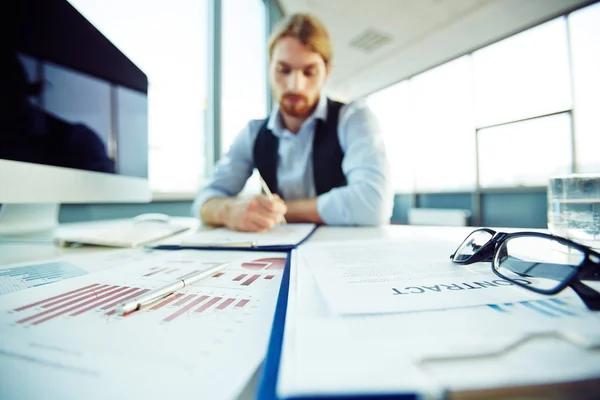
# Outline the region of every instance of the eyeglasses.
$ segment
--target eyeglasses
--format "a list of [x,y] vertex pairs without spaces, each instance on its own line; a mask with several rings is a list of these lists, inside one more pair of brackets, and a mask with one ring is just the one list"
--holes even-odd
[[556,294],[568,286],[576,292],[590,310],[600,310],[600,293],[581,281],[600,281],[600,254],[587,247],[563,238],[544,233],[532,232],[504,233],[485,228],[480,228],[471,233],[450,257],[453,262],[465,265],[485,261],[492,261],[492,271],[498,276],[526,289],[543,294]]

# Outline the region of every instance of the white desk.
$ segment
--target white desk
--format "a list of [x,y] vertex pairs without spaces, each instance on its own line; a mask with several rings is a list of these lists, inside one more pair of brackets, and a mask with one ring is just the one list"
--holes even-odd
[[[309,238],[309,242],[317,242],[340,241],[352,239],[381,238],[396,238],[400,240],[412,238],[416,236],[422,236],[433,240],[437,239],[452,238],[458,244],[475,228],[471,227],[441,227],[394,225],[387,225],[380,227],[321,227]],[[58,247],[53,244],[51,237],[24,236],[6,240],[0,239],[0,266],[14,263],[29,262],[68,255],[89,254],[103,252],[115,251],[115,248],[92,246],[66,247]],[[110,224],[112,221],[97,221],[90,223],[76,223],[60,225],[59,230],[75,230],[92,225]],[[173,221],[194,227],[198,227],[198,222],[195,218],[175,217]],[[189,232],[184,232],[179,236],[189,234]]]
[[[337,227],[322,227],[310,237],[309,241],[321,243],[371,238],[391,238],[408,241],[420,237],[430,240],[435,244],[437,240],[446,242],[450,241],[455,242],[457,247],[474,228],[470,227],[441,227],[389,225],[380,227],[351,228]],[[34,261],[66,255],[79,254],[90,254],[98,252],[108,252],[116,250],[110,248],[92,247],[58,248],[48,240],[44,242],[33,243],[21,242],[0,242],[0,265],[22,262]],[[239,399],[251,399],[256,397],[256,392],[260,378],[259,369],[247,383],[245,388]],[[564,389],[565,385],[550,388],[546,387],[542,392],[546,395],[556,394],[565,395],[560,390]],[[511,397],[515,395],[509,391],[498,393],[487,393],[483,396],[504,396]],[[537,387],[533,392],[524,393],[519,391],[516,396],[535,396],[541,392]],[[592,393],[597,393],[599,382],[592,382],[591,390],[586,386]],[[75,224],[61,227],[61,229],[69,229],[77,225]],[[184,219],[190,223],[195,223],[194,218]],[[448,252],[449,256],[455,247]]]

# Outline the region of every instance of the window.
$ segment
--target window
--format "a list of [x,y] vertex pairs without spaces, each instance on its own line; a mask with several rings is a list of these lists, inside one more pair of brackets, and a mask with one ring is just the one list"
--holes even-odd
[[411,134],[416,145],[411,150],[414,154],[415,180],[417,191],[457,190],[474,189],[476,180],[475,167],[475,137],[474,133],[471,67],[470,56],[465,56],[414,77],[411,81],[411,94],[412,112],[415,123]]
[[393,184],[396,191],[401,192],[474,189],[476,180],[475,167],[475,129],[473,119],[473,110],[471,68],[470,57],[466,56],[453,61],[370,95],[368,101],[382,128],[392,171]]
[[409,81],[403,81],[373,94],[367,98],[368,105],[376,116],[381,128],[390,165],[391,171],[393,188],[398,192],[409,193],[414,192],[414,161],[413,157],[415,144],[413,140],[414,125],[411,110]]
[[482,127],[571,109],[571,94],[569,64],[565,18],[558,18],[494,44],[473,53],[473,63],[475,98],[475,113],[477,126]]
[[600,4],[595,4],[533,28],[454,60],[369,96],[369,103],[381,122],[390,156],[395,189],[400,192],[458,191],[466,189],[535,186],[545,186],[552,175],[574,172],[600,172],[600,157],[597,150],[600,146],[600,72]]
[[223,22],[222,27],[222,68],[221,147],[222,155],[227,152],[235,137],[246,125],[250,119],[264,119],[267,115],[267,88],[266,27],[266,9],[263,0],[227,0],[222,3]]
[[148,109],[149,117],[149,178],[153,191],[194,193],[204,175],[204,159],[202,150],[204,145],[204,124],[203,115],[206,102],[206,79],[207,1],[175,0],[168,2],[157,0],[69,0],[82,14],[142,70],[147,74],[149,82]]
[[570,172],[572,160],[571,129],[571,120],[569,112],[478,130],[479,177],[480,187],[487,187],[546,186],[551,176]]
[[600,143],[600,4],[595,4],[570,14],[569,21],[574,90],[574,114],[577,172],[600,172],[600,157],[599,153]]

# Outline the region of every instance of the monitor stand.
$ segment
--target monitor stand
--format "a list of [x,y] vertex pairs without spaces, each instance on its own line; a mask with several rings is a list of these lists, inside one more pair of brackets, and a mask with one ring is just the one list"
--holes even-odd
[[47,204],[2,204],[0,210],[0,236],[12,236],[33,235],[48,236],[58,225],[58,218],[60,206],[57,202]]

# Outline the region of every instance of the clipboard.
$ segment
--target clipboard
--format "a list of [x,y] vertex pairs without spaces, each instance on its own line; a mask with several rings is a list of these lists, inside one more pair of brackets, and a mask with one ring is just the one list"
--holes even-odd
[[[394,393],[362,393],[358,394],[340,393],[315,394],[286,397],[280,397],[277,393],[277,386],[282,355],[289,294],[293,252],[289,250],[278,297],[267,352],[263,366],[257,392],[257,400],[316,400],[343,399],[362,400],[415,399],[424,397],[427,393],[418,391]],[[443,398],[462,398],[481,399],[505,393],[509,393],[517,396],[538,395],[551,395],[559,392],[568,397],[584,393],[596,393],[600,387],[600,376],[591,377],[582,377],[549,383],[523,383],[514,386],[510,385],[503,387],[476,387],[457,389],[443,385],[439,394]],[[514,343],[511,347],[520,348],[521,344],[540,339],[561,339],[560,335],[553,333],[533,333]],[[495,356],[494,349],[474,356],[465,354],[461,357],[452,357],[452,359],[487,358],[493,361]],[[447,362],[449,357],[443,357],[438,360],[431,358],[422,361],[426,363]],[[498,355],[505,353],[508,349],[500,349]],[[566,337],[564,342],[569,342],[571,338]],[[591,350],[598,347],[591,345]],[[510,347],[507,351],[513,351]],[[584,398],[594,398],[589,396]]]
[[290,278],[291,259],[292,255],[291,249],[287,254],[286,262],[276,306],[267,352],[263,366],[262,373],[257,392],[257,400],[320,400],[341,399],[364,400],[382,400],[417,399],[421,397],[418,393],[395,394],[359,395],[345,396],[347,395],[318,395],[307,397],[282,398],[277,395],[276,389],[281,358],[288,301]]
[[207,241],[201,244],[178,244],[170,243],[149,245],[145,248],[156,250],[204,250],[251,251],[263,251],[288,252],[296,248],[305,242],[315,233],[319,226],[315,225],[313,229],[297,243],[277,244],[262,245],[255,241],[239,241],[234,242],[226,241],[221,242],[215,241]]

